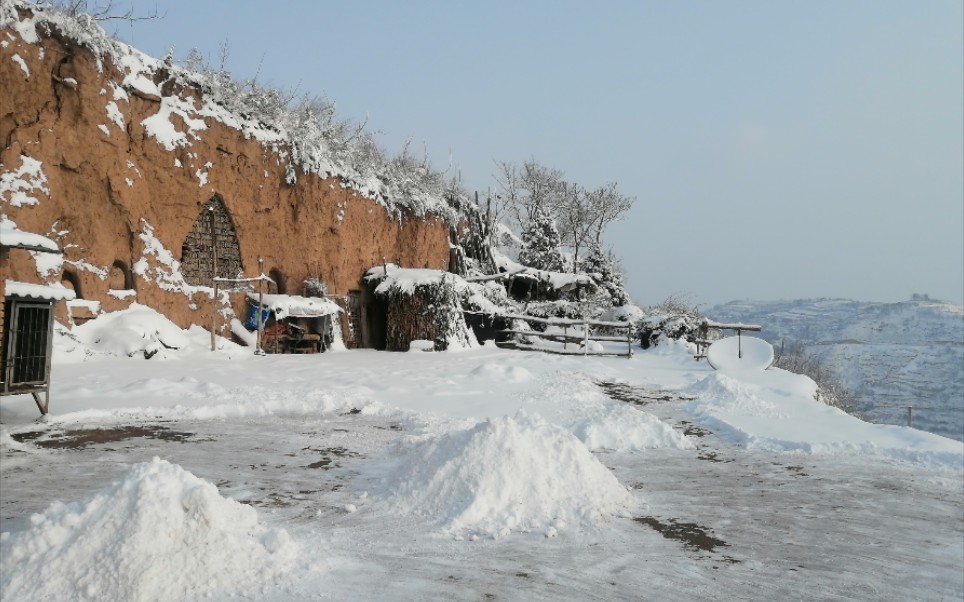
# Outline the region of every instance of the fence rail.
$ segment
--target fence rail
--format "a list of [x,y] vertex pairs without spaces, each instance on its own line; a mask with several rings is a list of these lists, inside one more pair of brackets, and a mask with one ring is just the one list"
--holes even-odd
[[[562,344],[562,348],[552,347],[516,340],[497,342],[498,347],[531,350],[567,355],[632,357],[633,330],[631,325],[625,322],[615,322],[558,318],[546,318],[516,314],[506,314],[500,317],[507,319],[521,320],[526,322],[561,327],[563,332],[545,332],[512,328],[500,330],[500,334],[517,335],[531,337]],[[608,342],[615,343],[622,342],[626,343],[626,352],[611,350],[596,351],[590,349],[590,342],[601,343]],[[606,334],[594,334],[590,331],[592,327],[608,329],[617,331],[626,330],[625,336]],[[578,347],[570,349],[569,343],[582,343]],[[576,330],[573,334],[568,333],[570,328]]]

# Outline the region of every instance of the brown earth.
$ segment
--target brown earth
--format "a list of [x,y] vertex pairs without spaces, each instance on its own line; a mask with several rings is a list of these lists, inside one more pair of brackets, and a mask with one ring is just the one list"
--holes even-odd
[[[38,27],[39,44],[26,44],[15,29],[0,29],[0,51],[0,139],[3,143],[0,173],[20,169],[23,155],[42,161],[48,194],[33,191],[39,205],[15,207],[3,198],[0,209],[23,230],[44,234],[61,244],[67,260],[94,265],[100,274],[81,265],[64,264],[68,275],[54,274],[47,282],[63,279],[86,299],[101,301],[104,310],[116,310],[134,301],[158,309],[181,327],[210,324],[211,302],[209,294],[188,295],[162,290],[152,281],[133,275],[136,296],[122,300],[107,295],[143,256],[142,219],[153,228],[155,237],[179,260],[186,237],[206,204],[216,195],[222,199],[236,230],[244,276],[256,276],[259,256],[264,258],[265,272],[281,276],[281,291],[300,295],[305,278],[319,277],[336,296],[360,289],[363,272],[385,260],[407,267],[449,269],[448,225],[437,219],[392,219],[382,206],[343,186],[339,180],[299,174],[296,185],[285,184],[286,160],[260,143],[209,117],[191,146],[168,151],[147,132],[141,121],[159,112],[160,100],[126,88],[130,99],[115,101],[125,121],[126,131],[107,118],[107,104],[114,100],[111,83],[120,84],[125,75],[106,58],[100,72],[92,52],[57,34],[46,35]],[[33,260],[25,251],[11,252],[9,277],[17,281],[40,282]],[[246,310],[241,294],[231,299],[239,316]],[[181,90],[179,96],[201,98],[197,91]],[[197,171],[207,172],[207,184],[201,184]],[[26,74],[15,56],[19,56],[30,72]],[[182,125],[177,115],[171,122]]]

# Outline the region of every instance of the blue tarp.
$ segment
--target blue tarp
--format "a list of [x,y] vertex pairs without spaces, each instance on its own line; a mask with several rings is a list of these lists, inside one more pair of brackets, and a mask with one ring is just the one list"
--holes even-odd
[[[257,305],[251,305],[247,319],[244,325],[246,329],[253,331],[258,328],[257,317],[258,310]],[[270,314],[270,310],[263,307],[262,310],[261,323],[264,324],[266,323]]]

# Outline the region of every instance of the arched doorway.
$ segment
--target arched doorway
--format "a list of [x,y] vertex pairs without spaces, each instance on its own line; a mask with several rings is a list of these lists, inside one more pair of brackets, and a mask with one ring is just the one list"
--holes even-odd
[[109,274],[108,282],[110,290],[134,290],[134,280],[131,272],[127,265],[122,260],[116,260],[113,264]]
[[270,270],[268,276],[274,281],[276,288],[276,292],[279,294],[287,294],[286,286],[282,272],[278,268],[274,268]]
[[74,291],[75,297],[77,299],[84,299],[84,298],[77,274],[73,269],[65,269],[62,274],[61,282],[64,287]]
[[[186,281],[192,285],[211,286],[213,277],[234,278],[243,272],[239,243],[233,222],[221,198],[216,194],[203,208],[182,245],[181,270]],[[213,251],[216,247],[217,275],[214,270],[215,255]],[[214,245],[212,247],[212,225]]]

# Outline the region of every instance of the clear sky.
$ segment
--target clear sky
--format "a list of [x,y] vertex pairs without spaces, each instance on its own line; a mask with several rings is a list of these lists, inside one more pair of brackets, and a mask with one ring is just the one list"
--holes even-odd
[[[642,306],[679,293],[702,306],[731,300],[839,296],[872,301],[897,301],[919,292],[957,303],[964,302],[964,4],[959,0],[888,1],[616,2],[305,1],[300,2],[157,0],[160,19],[117,25],[116,35],[157,58],[173,47],[179,60],[195,47],[217,64],[221,43],[230,43],[229,71],[282,88],[323,95],[337,102],[340,116],[367,120],[385,148],[395,153],[406,140],[427,151],[437,168],[458,170],[467,189],[484,191],[495,186],[494,160],[522,161],[529,158],[564,171],[568,179],[590,188],[612,181],[637,200],[633,210],[604,236],[624,263],[632,296]],[[135,10],[149,9],[154,3],[138,2]]]

